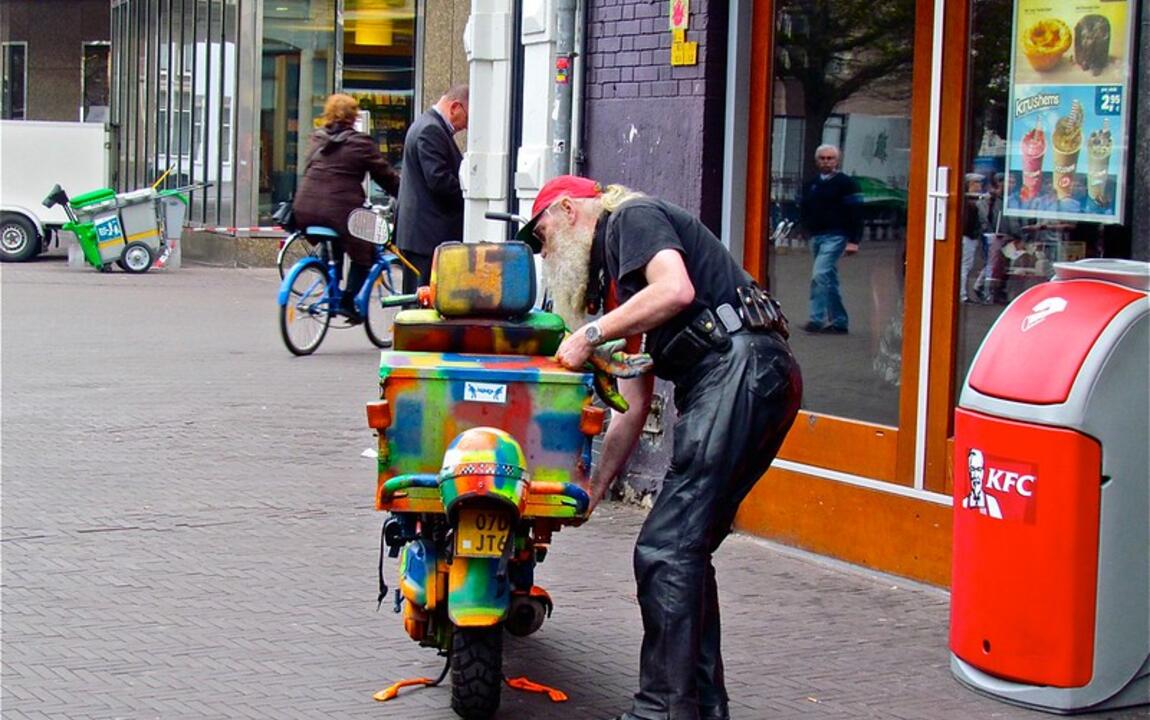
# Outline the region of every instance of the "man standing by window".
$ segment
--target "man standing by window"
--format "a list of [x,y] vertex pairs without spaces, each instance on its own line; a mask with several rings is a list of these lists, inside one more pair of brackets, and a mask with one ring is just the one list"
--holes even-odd
[[442,242],[462,240],[464,203],[459,178],[462,154],[453,138],[454,134],[468,127],[468,85],[458,85],[449,90],[410,127],[405,138],[396,225],[397,245],[422,275],[418,279],[405,269],[403,288],[406,294],[415,293],[419,285],[428,283],[434,250]]
[[856,182],[846,174],[839,172],[840,152],[834,145],[821,145],[816,149],[815,160],[819,175],[806,186],[801,203],[801,219],[808,235],[810,248],[814,261],[811,280],[809,321],[802,328],[809,333],[848,334],[849,318],[841,297],[836,263],[843,254],[851,255],[858,251],[858,244],[861,233],[858,209],[860,191]]

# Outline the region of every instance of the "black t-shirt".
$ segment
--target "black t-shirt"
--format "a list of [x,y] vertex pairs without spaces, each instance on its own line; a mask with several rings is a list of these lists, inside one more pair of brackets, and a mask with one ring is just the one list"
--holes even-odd
[[714,309],[726,302],[738,308],[736,288],[751,283],[752,279],[736,262],[719,240],[694,216],[672,203],[647,197],[627,201],[606,219],[607,229],[604,245],[604,262],[606,273],[615,286],[619,303],[625,302],[647,285],[644,269],[656,254],[665,249],[674,249],[680,253],[695,291],[695,300],[693,305],[660,326],[647,331],[646,349],[658,363],[666,343],[704,308]]

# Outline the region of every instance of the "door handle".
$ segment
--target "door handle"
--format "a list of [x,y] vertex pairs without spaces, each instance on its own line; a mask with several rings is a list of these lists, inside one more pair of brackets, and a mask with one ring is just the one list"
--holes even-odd
[[949,167],[941,166],[937,168],[934,190],[928,192],[928,197],[934,199],[934,240],[939,241],[946,241],[947,217],[947,201],[951,194],[945,189],[949,187]]

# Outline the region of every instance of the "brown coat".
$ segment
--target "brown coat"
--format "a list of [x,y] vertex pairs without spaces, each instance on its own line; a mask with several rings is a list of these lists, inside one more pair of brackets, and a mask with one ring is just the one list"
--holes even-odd
[[307,166],[293,202],[293,211],[296,223],[301,226],[318,225],[329,227],[340,233],[343,247],[355,263],[370,265],[374,258],[374,248],[370,243],[350,237],[347,231],[347,217],[352,210],[364,204],[363,178],[366,173],[393,197],[399,193],[399,176],[384,158],[371,138],[344,124],[330,124],[312,133],[305,159]]

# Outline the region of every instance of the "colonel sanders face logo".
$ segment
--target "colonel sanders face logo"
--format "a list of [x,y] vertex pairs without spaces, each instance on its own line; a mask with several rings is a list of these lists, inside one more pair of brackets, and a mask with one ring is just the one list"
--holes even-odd
[[970,493],[962,500],[962,507],[970,509],[975,509],[982,514],[997,519],[1003,519],[999,504],[996,498],[987,494],[984,488],[986,465],[983,453],[976,448],[972,448],[968,454],[967,465],[968,476],[970,485]]

